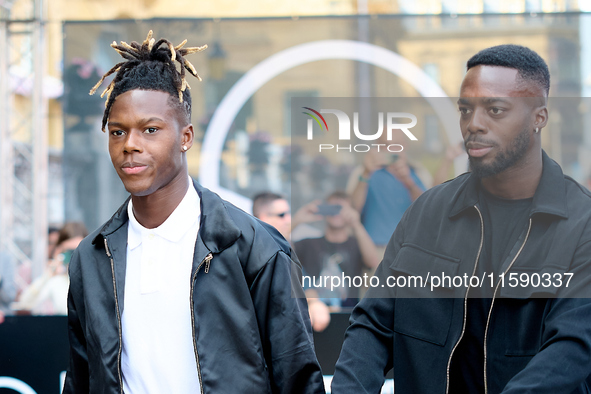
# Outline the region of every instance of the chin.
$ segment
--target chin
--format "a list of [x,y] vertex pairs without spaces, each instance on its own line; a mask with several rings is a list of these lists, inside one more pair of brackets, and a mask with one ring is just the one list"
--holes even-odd
[[146,196],[147,196],[153,193],[154,191],[151,187],[151,185],[142,185],[135,182],[123,182],[125,188],[127,192],[128,192],[133,196],[141,197]]
[[488,178],[497,175],[502,172],[504,171],[504,169],[494,165],[488,165],[478,164],[480,165],[472,166],[471,164],[471,170],[474,174],[476,176],[479,178]]

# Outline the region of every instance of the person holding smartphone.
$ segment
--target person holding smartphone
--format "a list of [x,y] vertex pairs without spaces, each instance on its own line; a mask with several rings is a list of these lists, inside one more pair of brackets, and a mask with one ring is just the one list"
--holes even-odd
[[[372,151],[365,154],[362,165],[350,175],[347,191],[352,195],[352,205],[361,215],[361,221],[382,256],[386,245],[406,209],[430,186],[431,178],[430,174],[419,167],[410,163],[405,151],[401,150],[400,152]],[[400,136],[393,133],[393,141],[386,141],[390,144],[399,144],[401,147],[404,140],[397,140]]]
[[361,286],[346,286],[340,285],[332,289],[329,282],[326,287],[319,279],[324,278],[361,277],[364,271],[373,269],[378,265],[380,260],[374,244],[361,222],[359,213],[351,206],[350,197],[342,191],[337,191],[328,196],[325,203],[314,201],[301,208],[294,216],[303,221],[309,222],[323,220],[325,224],[323,237],[304,239],[295,243],[294,247],[302,265],[305,274],[311,278],[309,281],[321,300],[336,310],[342,307],[352,307],[358,302]]
[[67,297],[69,282],[67,271],[70,260],[73,252],[83,239],[83,238],[89,234],[83,222],[68,222],[59,230],[56,244],[53,249],[51,257],[47,262],[44,272],[41,276],[35,279],[23,292],[20,296],[18,302],[13,304],[13,308],[17,309],[23,313],[29,313],[35,315],[67,315]]

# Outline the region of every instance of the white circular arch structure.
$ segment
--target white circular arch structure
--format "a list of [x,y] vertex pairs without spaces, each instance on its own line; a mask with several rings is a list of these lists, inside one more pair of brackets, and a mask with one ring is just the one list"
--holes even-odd
[[29,385],[18,379],[10,377],[0,376],[0,388],[6,388],[11,389],[21,394],[37,394]]
[[[247,212],[251,211],[251,200],[233,191],[221,187],[219,183],[220,162],[223,146],[228,132],[236,116],[247,100],[262,86],[276,76],[294,67],[311,62],[323,60],[343,59],[364,62],[384,69],[398,76],[414,87],[432,106],[443,125],[450,143],[455,144],[461,141],[455,105],[449,100],[435,99],[448,97],[438,84],[420,68],[402,56],[385,48],[364,42],[348,40],[323,40],[297,45],[279,52],[262,61],[241,77],[222,100],[214,113],[206,131],[201,150],[199,179],[201,184],[216,192]],[[456,168],[461,167],[466,157],[462,157],[456,160]]]

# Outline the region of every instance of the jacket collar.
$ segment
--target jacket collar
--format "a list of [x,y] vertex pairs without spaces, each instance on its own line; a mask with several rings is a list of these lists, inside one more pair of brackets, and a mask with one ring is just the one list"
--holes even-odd
[[[229,213],[225,202],[216,194],[198,184],[193,180],[193,184],[200,198],[201,218],[199,231],[198,235],[209,250],[214,253],[218,253],[232,245],[240,236],[241,232]],[[127,210],[127,206],[131,197],[129,197],[111,218],[102,228],[97,236],[93,239],[92,243],[102,245],[104,238],[112,234],[124,226],[129,219]]]
[[[566,203],[566,185],[564,175],[559,165],[553,160],[542,150],[542,160],[543,168],[541,178],[533,198],[530,216],[537,213],[543,213],[556,216],[563,218],[568,218],[568,213]],[[457,216],[478,203],[478,190],[480,179],[470,173],[452,198],[452,206],[449,215],[449,219]]]
[[223,251],[236,242],[241,235],[241,232],[238,226],[229,214],[227,205],[230,205],[223,200],[215,193],[193,181],[194,185],[199,195],[201,203],[201,212],[200,235],[205,245],[211,252],[216,253]]

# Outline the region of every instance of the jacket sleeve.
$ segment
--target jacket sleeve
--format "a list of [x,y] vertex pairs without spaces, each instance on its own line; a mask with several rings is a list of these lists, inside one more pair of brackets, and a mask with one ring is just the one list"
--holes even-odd
[[527,366],[511,379],[501,393],[508,394],[531,392],[542,394],[569,394],[582,384],[591,373],[591,300],[582,298],[563,298],[551,300],[551,310],[545,322],[541,349],[530,361]]
[[[371,294],[367,294],[358,304],[351,314],[350,325],[346,332],[344,341],[339,358],[335,367],[335,371],[332,383],[332,393],[379,393],[384,382],[386,373],[392,368],[392,357],[394,300],[390,298],[373,298]],[[378,268],[375,275],[380,275],[385,271],[383,261]]]
[[64,394],[73,393],[71,394],[89,392],[89,371],[86,342],[83,326],[84,318],[84,307],[81,302],[82,287],[81,278],[79,273],[80,261],[77,249],[73,255],[69,265],[70,285],[68,293],[68,325],[70,349],[69,366],[66,376],[63,392]]
[[301,270],[298,264],[291,259],[285,252],[279,251],[262,267],[251,287],[251,293],[255,308],[263,342],[264,356],[271,376],[273,393],[325,393],[322,373],[315,352],[313,344],[312,331],[305,297],[299,281]]
[[[358,303],[351,315],[350,322],[336,367],[332,383],[332,393],[336,394],[345,393],[380,393],[386,374],[392,367],[393,332],[395,303],[393,289],[379,286],[370,288],[363,299]],[[385,283],[390,272],[389,266],[399,251],[403,235],[403,225],[399,224],[387,247],[383,260],[378,267],[374,275],[380,279],[380,283]]]
[[591,296],[589,292],[591,288],[591,235],[591,231],[587,230],[589,232],[582,238],[588,240],[579,245],[574,253],[569,271],[573,276],[567,288],[565,278],[562,286],[558,288],[557,298],[549,300],[549,309],[545,318],[540,350],[530,361],[525,368],[512,378],[501,393],[508,394],[527,392],[561,394],[567,394],[571,393],[591,376]]

